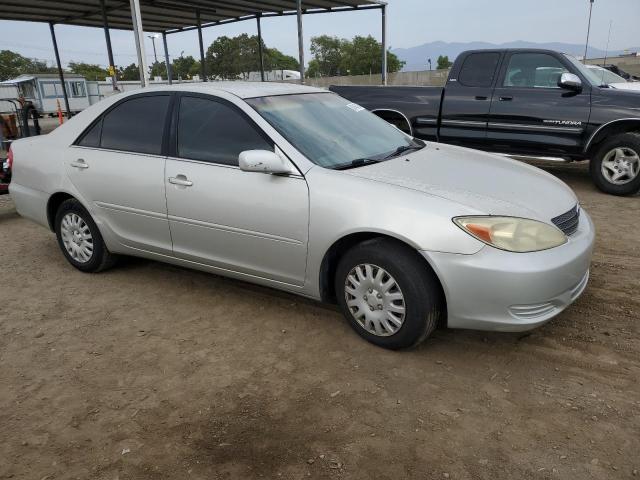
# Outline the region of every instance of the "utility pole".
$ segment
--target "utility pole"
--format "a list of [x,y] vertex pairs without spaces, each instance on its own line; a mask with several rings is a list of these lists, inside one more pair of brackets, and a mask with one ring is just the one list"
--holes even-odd
[[583,64],[586,64],[588,46],[590,30],[590,25],[591,21],[592,11],[594,0],[590,0],[589,16],[588,23],[587,36],[585,46],[585,50],[583,60]]
[[155,39],[158,38],[158,34],[153,34],[155,35],[148,35],[148,39],[149,37],[152,41],[154,56],[154,62],[157,63],[158,61],[156,48],[155,43]]

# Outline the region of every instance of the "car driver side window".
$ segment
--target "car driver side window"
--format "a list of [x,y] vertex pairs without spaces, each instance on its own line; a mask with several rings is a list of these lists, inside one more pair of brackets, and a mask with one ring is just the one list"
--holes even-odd
[[503,86],[508,87],[539,88],[558,88],[558,82],[562,73],[568,72],[561,62],[552,55],[541,53],[517,53],[510,56],[504,80]]
[[206,98],[185,96],[181,98],[178,116],[177,141],[177,155],[181,158],[197,160],[227,165],[237,166],[239,153],[246,150],[274,150],[273,144],[262,135],[247,117],[235,108],[224,103]]

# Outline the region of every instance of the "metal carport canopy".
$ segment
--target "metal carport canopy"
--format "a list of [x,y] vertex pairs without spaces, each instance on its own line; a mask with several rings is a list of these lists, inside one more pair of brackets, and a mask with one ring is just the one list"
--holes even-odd
[[[263,1],[247,0],[139,0],[143,29],[149,32],[167,32],[197,29],[197,19],[196,12],[200,11],[200,18],[203,27],[261,17],[292,15],[297,13],[298,0],[267,0]],[[15,20],[95,27],[103,27],[102,9],[99,1],[67,0],[3,0],[0,15],[0,19]],[[363,10],[370,8],[380,8],[387,3],[380,0],[302,0],[302,14],[338,11]],[[129,0],[105,0],[107,20],[110,28],[132,30],[133,25]]]
[[[202,36],[202,28],[253,19],[257,21],[260,50],[261,73],[264,81],[260,19],[280,16],[297,15],[297,23],[301,82],[304,82],[304,56],[302,28],[302,15],[309,14],[376,9],[380,9],[382,13],[382,80],[385,85],[387,77],[386,40],[386,1],[380,0],[87,0],[2,0],[0,20],[44,22],[49,24],[66,106],[69,113],[69,106],[54,28],[55,24],[95,27],[103,27],[105,34],[110,68],[114,68],[109,29],[134,30],[142,86],[147,85],[147,73],[143,32],[162,32],[169,83],[171,79],[170,66],[166,43],[167,34],[198,29],[202,79],[207,81]],[[117,89],[115,75],[113,75],[113,88]]]

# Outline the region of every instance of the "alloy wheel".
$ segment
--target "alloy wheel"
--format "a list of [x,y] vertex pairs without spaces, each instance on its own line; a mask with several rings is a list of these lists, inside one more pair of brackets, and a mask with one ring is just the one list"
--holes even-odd
[[640,157],[637,152],[630,148],[626,147],[619,147],[609,151],[604,157],[601,166],[601,170],[602,174],[607,181],[616,185],[624,185],[634,180],[640,172]]

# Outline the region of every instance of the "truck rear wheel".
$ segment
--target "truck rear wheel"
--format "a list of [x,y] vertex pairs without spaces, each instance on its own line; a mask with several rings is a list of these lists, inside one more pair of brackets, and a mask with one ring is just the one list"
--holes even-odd
[[615,135],[601,144],[590,164],[590,172],[594,182],[599,189],[606,193],[617,195],[631,195],[640,191],[640,132],[627,132]]

